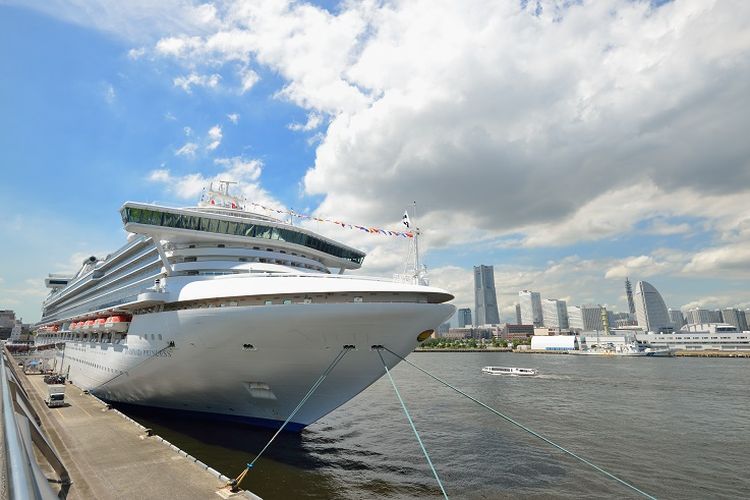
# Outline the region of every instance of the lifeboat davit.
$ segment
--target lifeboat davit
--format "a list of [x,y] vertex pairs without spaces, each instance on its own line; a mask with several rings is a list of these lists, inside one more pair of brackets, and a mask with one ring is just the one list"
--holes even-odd
[[115,315],[107,318],[104,324],[105,331],[109,331],[121,333],[126,333],[129,327],[131,321],[130,317],[123,315]]
[[105,331],[105,325],[106,319],[104,318],[99,318],[93,321],[92,330],[94,332],[101,332]]

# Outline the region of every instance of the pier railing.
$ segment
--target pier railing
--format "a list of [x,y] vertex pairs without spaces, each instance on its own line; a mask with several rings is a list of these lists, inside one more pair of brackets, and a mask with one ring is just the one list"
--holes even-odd
[[60,478],[59,482],[64,486],[70,484],[69,475],[56,452],[39,427],[38,417],[31,407],[28,396],[19,382],[19,378],[14,370],[13,359],[4,346],[0,355],[0,391],[2,395],[2,431],[0,437],[3,441],[3,459],[5,466],[6,495],[10,500],[43,499],[55,499],[59,496],[53,491],[48,479],[41,470],[34,453],[34,444]]

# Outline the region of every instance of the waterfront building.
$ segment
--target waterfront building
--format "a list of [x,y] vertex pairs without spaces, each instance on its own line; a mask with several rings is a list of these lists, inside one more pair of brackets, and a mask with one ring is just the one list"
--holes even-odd
[[496,294],[493,266],[480,265],[474,267],[475,314],[475,322],[477,326],[481,325],[496,324],[500,323]]
[[500,337],[505,340],[524,339],[534,336],[534,325],[528,324],[515,324],[517,325],[509,324],[505,324],[500,332]]
[[601,317],[602,309],[600,305],[583,305],[581,306],[573,306],[568,309],[569,328],[573,331],[579,332],[590,331],[603,331],[603,326]]
[[569,324],[567,306],[566,302],[567,301],[549,298],[542,301],[543,323],[546,328],[560,329],[569,329]]
[[714,322],[716,321],[710,321],[714,318],[712,312],[706,309],[698,308],[694,308],[687,311],[687,324],[705,324]]
[[635,315],[636,311],[633,296],[632,285],[627,276],[625,282],[626,294],[629,308],[629,312],[631,315]]
[[668,315],[670,320],[674,326],[675,329],[679,329],[686,324],[684,315],[680,309],[668,308]]
[[457,312],[457,327],[462,328],[468,326],[472,326],[472,318],[471,309],[467,308],[460,308]]
[[516,324],[520,325],[523,324],[522,319],[521,311],[521,307],[519,303],[515,304]]
[[579,343],[577,335],[535,336],[534,335],[531,340],[531,349],[534,350],[560,351],[577,350],[579,349]]
[[543,312],[540,293],[527,290],[519,291],[519,302],[521,313],[521,324],[532,324],[535,326],[541,326],[544,324],[543,319]]
[[741,311],[741,318],[744,317],[744,326],[743,331],[745,331],[750,330],[750,309],[746,309],[745,311]]
[[750,332],[741,332],[733,325],[720,323],[689,324],[678,331],[667,334],[637,334],[637,341],[647,343],[654,347],[668,347],[679,350],[690,350],[703,351],[707,350],[730,351],[750,351]]
[[650,283],[643,281],[639,281],[636,286],[635,299],[637,321],[639,326],[646,331],[658,332],[673,329],[665,303],[659,292]]
[[[438,326],[437,332],[438,336],[441,334],[447,333],[450,329],[450,323],[446,322],[444,322]],[[435,336],[433,333],[433,337]]]

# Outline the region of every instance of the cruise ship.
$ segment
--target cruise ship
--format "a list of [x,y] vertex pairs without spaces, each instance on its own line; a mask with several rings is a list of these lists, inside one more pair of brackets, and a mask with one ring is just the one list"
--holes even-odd
[[[239,421],[255,425],[278,427],[342,350],[347,352],[286,428],[299,431],[354,397],[384,374],[384,365],[372,346],[383,346],[404,357],[454,313],[451,293],[429,285],[415,273],[413,280],[379,279],[344,273],[361,267],[365,253],[277,218],[246,210],[243,200],[229,194],[229,182],[205,190],[198,207],[178,208],[126,201],[120,211],[127,236],[127,244],[104,258],[88,257],[74,276],[50,274],[45,283],[52,290],[44,301],[42,318],[37,327],[37,343],[58,345],[56,368],[73,383],[107,401],[198,413],[202,416]],[[382,355],[391,368],[399,359],[387,352]]]

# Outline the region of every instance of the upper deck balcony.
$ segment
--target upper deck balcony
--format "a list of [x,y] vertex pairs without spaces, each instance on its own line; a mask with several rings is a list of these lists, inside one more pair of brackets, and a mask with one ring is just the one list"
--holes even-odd
[[178,243],[206,240],[270,245],[306,253],[318,259],[327,267],[354,269],[360,268],[366,254],[360,251],[329,239],[302,228],[296,227],[261,216],[252,219],[252,214],[245,212],[239,217],[230,210],[220,214],[215,210],[207,210],[202,207],[178,209],[146,204],[126,202],[120,210],[125,229],[130,232],[149,235],[158,240],[166,240]]

